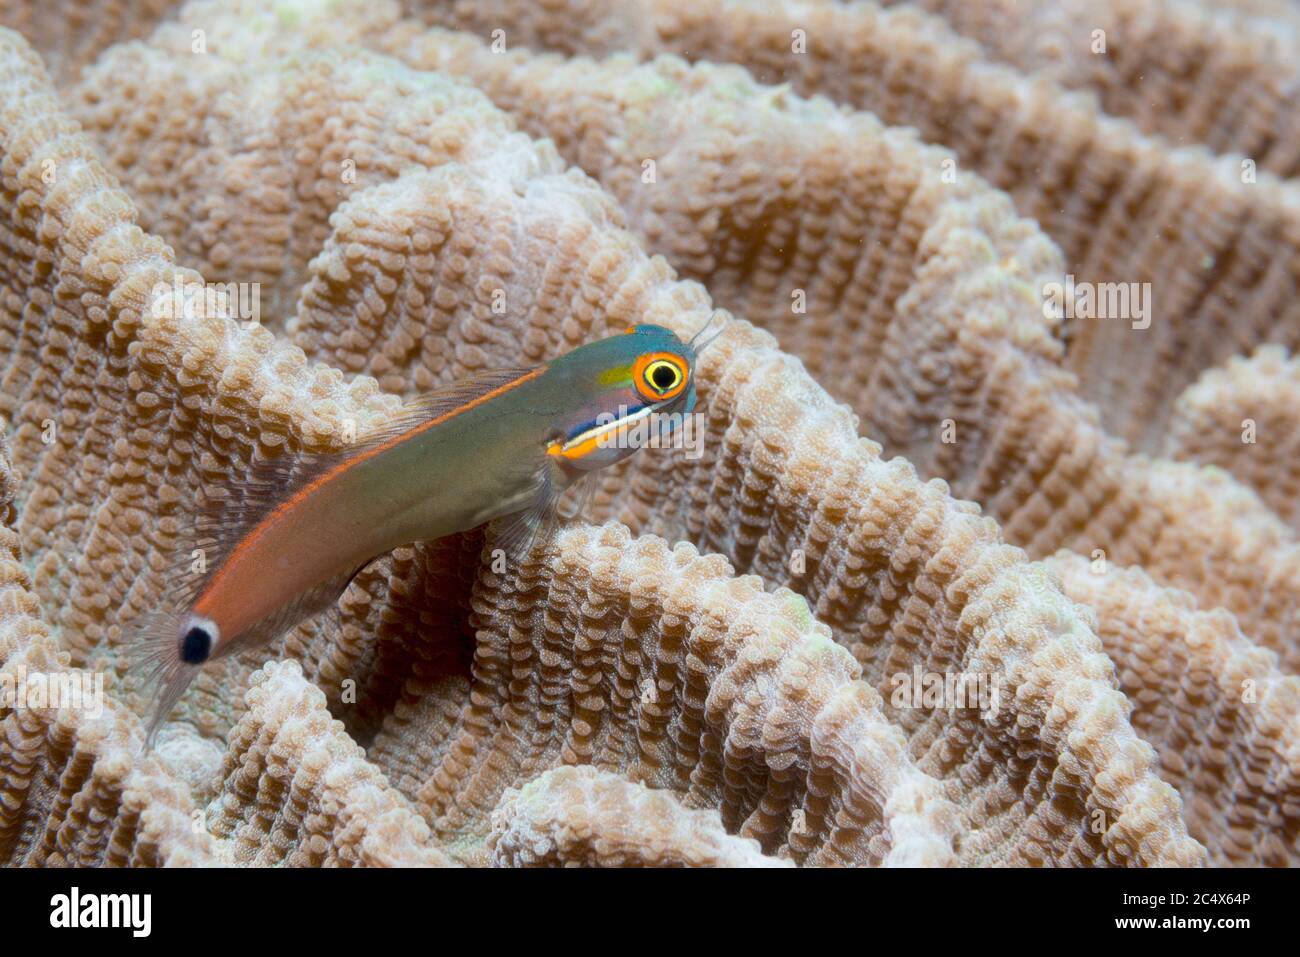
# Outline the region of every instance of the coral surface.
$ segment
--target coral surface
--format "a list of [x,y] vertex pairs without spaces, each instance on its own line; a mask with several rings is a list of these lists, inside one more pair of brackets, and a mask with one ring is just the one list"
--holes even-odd
[[[1296,115],[1297,14],[1284,3],[929,1],[914,4],[719,0],[285,0],[1,1],[0,34],[0,719],[0,862],[21,864],[575,866],[1293,865],[1300,856],[1300,366],[1300,122]],[[128,646],[194,532],[195,504],[228,477],[282,454],[336,450],[412,396],[488,367],[532,365],[639,322],[691,335],[719,310],[733,318],[698,366],[703,455],[648,449],[601,475],[588,512],[502,568],[479,530],[397,549],[364,569],[332,610],[241,656],[204,669],[146,751],[147,702],[128,672]],[[30,690],[99,682],[101,707],[72,707]]]

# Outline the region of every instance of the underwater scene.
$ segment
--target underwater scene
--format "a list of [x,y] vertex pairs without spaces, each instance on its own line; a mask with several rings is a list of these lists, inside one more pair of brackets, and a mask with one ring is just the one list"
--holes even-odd
[[1300,860],[1300,11],[1294,0],[0,0],[0,863],[10,867],[1291,867]]

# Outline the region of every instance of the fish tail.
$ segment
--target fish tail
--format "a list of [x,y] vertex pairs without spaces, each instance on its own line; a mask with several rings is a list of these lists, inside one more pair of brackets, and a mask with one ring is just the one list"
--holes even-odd
[[126,651],[128,665],[126,675],[128,686],[142,695],[148,704],[146,732],[146,751],[153,747],[159,729],[201,667],[182,660],[180,636],[182,628],[191,616],[182,608],[164,608],[147,613],[132,624],[133,637]]

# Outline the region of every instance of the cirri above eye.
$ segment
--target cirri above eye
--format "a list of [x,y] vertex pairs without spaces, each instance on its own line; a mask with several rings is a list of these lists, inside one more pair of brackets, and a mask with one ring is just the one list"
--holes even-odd
[[688,371],[684,358],[670,353],[650,353],[639,358],[635,364],[634,377],[636,388],[642,396],[652,401],[662,401],[670,399],[681,393],[687,382]]

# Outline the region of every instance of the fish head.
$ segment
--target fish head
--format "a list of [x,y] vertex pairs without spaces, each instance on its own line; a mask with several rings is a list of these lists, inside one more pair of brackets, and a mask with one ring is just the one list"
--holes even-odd
[[694,377],[697,350],[666,327],[643,323],[629,328],[624,334],[584,345],[555,361],[562,367],[564,386],[572,402],[560,417],[555,438],[547,449],[568,471],[588,472],[617,463],[645,446],[665,447],[671,445],[673,434],[693,411],[696,401]]

